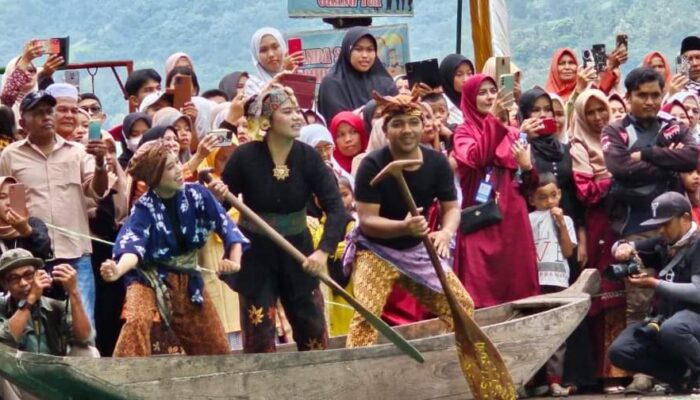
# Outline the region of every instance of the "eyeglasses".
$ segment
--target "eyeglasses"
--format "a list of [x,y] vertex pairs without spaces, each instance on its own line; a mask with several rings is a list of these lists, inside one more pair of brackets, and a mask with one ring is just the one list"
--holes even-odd
[[91,114],[93,114],[98,113],[102,111],[102,108],[99,106],[84,106],[79,108]]
[[19,284],[22,280],[29,282],[33,281],[37,271],[36,270],[32,270],[20,275],[16,274],[9,274],[6,278],[6,282],[11,285],[15,285]]

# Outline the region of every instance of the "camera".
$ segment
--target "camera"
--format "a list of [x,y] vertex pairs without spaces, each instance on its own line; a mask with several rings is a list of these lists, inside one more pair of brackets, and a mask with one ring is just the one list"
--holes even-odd
[[636,258],[633,258],[628,261],[624,263],[619,263],[610,265],[603,273],[604,277],[610,280],[623,280],[624,278],[642,273],[640,264]]
[[639,337],[653,338],[659,333],[662,325],[665,319],[662,315],[656,315],[658,316],[648,317],[645,318],[642,325],[635,329],[634,333],[635,337],[641,338]]

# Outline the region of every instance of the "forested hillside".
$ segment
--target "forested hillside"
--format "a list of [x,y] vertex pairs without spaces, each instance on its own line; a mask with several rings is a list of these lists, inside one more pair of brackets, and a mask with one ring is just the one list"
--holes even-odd
[[[221,76],[230,71],[251,68],[249,45],[251,35],[257,28],[268,25],[277,27],[284,32],[331,28],[318,19],[288,19],[286,0],[252,1],[235,0],[221,1],[204,0],[200,1],[166,0],[159,2],[142,0],[85,2],[76,0],[49,1],[45,0],[0,0],[0,24],[5,34],[0,44],[0,63],[4,64],[20,52],[25,41],[29,39],[71,35],[72,62],[100,60],[134,59],[137,68],[153,67],[162,72],[165,58],[172,52],[183,51],[193,56],[203,89],[215,86]],[[696,0],[671,0],[663,1],[641,0],[509,0],[511,39],[514,60],[524,72],[525,87],[544,83],[551,55],[556,48],[567,46],[580,50],[595,43],[607,43],[611,48],[616,33],[625,32],[629,34],[631,57],[626,69],[638,65],[648,50],[660,50],[668,56],[674,56],[678,51],[680,41],[686,34],[699,34],[696,21],[700,21],[700,3]],[[376,18],[373,24],[409,23],[411,54],[413,59],[441,58],[455,49],[456,0],[415,0],[416,17],[412,18]],[[108,71],[101,71],[96,82],[96,93],[107,100],[106,109],[115,117],[126,112],[125,104],[120,102],[116,84]],[[466,1],[463,54],[472,55],[467,1]],[[81,73],[83,90],[90,90],[89,77]]]

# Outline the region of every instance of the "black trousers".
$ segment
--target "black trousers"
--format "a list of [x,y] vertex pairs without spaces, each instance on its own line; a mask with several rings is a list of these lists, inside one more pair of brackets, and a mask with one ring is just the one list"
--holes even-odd
[[621,369],[650,375],[664,382],[672,384],[682,383],[684,374],[689,370],[700,373],[700,314],[689,310],[684,310],[677,313],[662,323],[660,331],[653,337],[635,334],[635,330],[645,324],[639,323],[628,326],[613,343],[609,350],[609,356],[612,363]]

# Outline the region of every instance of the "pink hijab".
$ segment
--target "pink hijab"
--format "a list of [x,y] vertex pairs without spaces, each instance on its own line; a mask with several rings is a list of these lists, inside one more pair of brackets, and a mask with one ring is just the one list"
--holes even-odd
[[166,61],[165,66],[165,76],[167,76],[176,66],[178,62],[181,58],[185,58],[189,62],[192,67],[192,70],[194,70],[194,64],[191,57],[187,54],[182,52],[178,52],[169,56]]
[[485,141],[485,148],[496,148],[493,159],[485,161],[487,165],[476,165],[476,161],[465,158],[466,154],[453,153],[457,161],[468,166],[481,168],[493,165],[505,168],[517,169],[517,165],[511,151],[512,140],[503,140],[499,143],[487,143],[494,138],[501,137],[505,138],[508,134],[508,128],[490,113],[483,114],[478,110],[476,99],[482,83],[488,80],[496,85],[494,79],[485,74],[476,74],[469,78],[463,85],[461,103],[461,109],[464,119],[463,123],[457,127],[454,137],[456,148],[458,145],[458,141],[469,140]]

